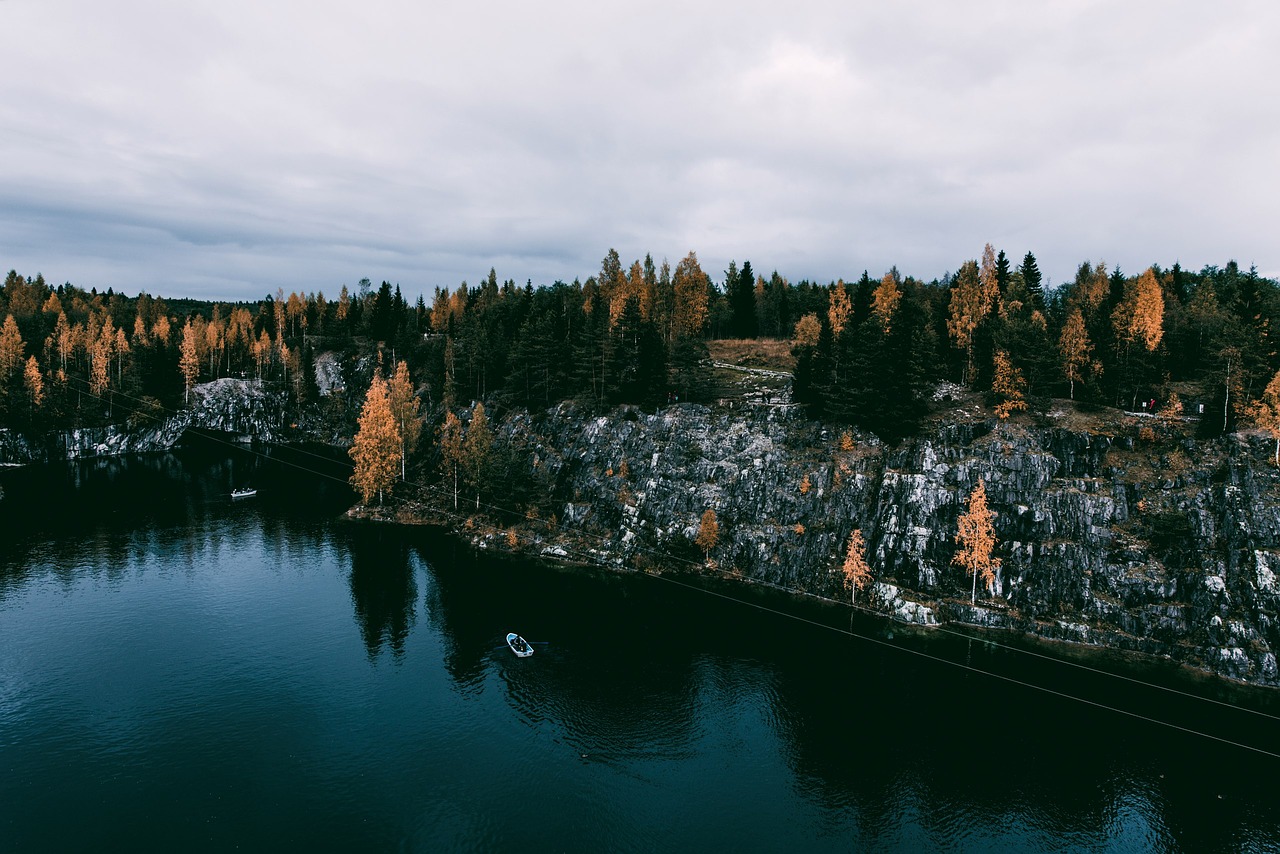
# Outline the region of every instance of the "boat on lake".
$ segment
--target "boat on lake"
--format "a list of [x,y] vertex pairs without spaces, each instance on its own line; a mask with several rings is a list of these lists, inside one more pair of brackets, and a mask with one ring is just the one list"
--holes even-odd
[[231,493],[231,497],[233,500],[253,497],[257,495],[257,489],[250,487],[233,489]]
[[520,636],[514,632],[507,634],[506,641],[511,650],[519,657],[526,657],[531,656],[534,652],[532,645]]

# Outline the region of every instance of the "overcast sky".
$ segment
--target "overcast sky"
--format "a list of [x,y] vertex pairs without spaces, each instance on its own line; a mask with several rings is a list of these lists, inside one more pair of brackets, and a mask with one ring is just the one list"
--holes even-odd
[[1135,273],[1153,262],[1195,268],[1236,259],[1270,276],[1280,271],[1280,5],[1272,2],[834,2],[457,3],[284,1],[0,0],[0,31],[6,35],[0,82],[0,267],[86,287],[216,299],[257,299],[278,289],[334,293],[364,277],[398,283],[409,298],[487,274],[540,284],[592,275],[611,246],[629,263],[649,252],[674,264],[692,248],[717,281],[732,258],[797,280],[880,275],[892,265],[926,280],[955,269],[989,242],[1018,262],[1029,249],[1055,284],[1088,258]]

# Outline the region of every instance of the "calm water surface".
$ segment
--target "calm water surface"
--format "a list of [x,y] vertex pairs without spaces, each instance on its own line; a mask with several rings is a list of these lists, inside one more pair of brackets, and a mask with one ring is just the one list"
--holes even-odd
[[[214,446],[173,454],[3,471],[0,483],[0,851],[137,850],[684,851],[1280,851],[1279,760],[924,658],[922,652],[1280,752],[1277,721],[1089,675],[975,641],[911,633],[872,621],[854,626],[877,644],[649,577],[603,575],[478,556],[437,534],[338,522],[352,495],[345,486],[271,459]],[[1134,672],[1279,716],[1276,698],[1163,673]],[[501,642],[508,629],[544,643],[531,659],[516,659]],[[815,607],[800,616],[847,627],[847,613]],[[258,498],[232,503],[230,488],[252,481]],[[730,588],[761,606],[808,607]]]

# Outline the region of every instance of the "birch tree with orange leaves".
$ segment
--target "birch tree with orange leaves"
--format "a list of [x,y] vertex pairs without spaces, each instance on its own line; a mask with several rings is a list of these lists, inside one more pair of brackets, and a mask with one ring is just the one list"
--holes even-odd
[[1113,323],[1118,338],[1130,344],[1141,343],[1148,352],[1154,351],[1163,337],[1164,300],[1162,289],[1153,268],[1148,268],[1137,280],[1126,284],[1124,297],[1113,313]]
[[1074,401],[1074,384],[1084,379],[1084,371],[1090,364],[1092,349],[1087,333],[1082,313],[1078,307],[1071,311],[1063,327],[1059,342],[1059,350],[1064,374],[1069,383],[1070,397]]
[[1006,419],[1015,411],[1023,411],[1027,409],[1025,396],[1026,382],[1020,370],[1014,366],[1007,352],[998,349],[994,356],[994,374],[992,390],[997,399],[995,411],[999,419]]
[[1260,398],[1252,403],[1247,411],[1258,427],[1266,431],[1275,441],[1275,449],[1274,464],[1280,467],[1280,371],[1278,371],[1269,382]]
[[695,252],[691,251],[677,264],[672,275],[672,286],[674,294],[674,308],[673,325],[676,335],[691,338],[695,338],[701,335],[706,323],[709,311],[709,302],[705,275],[700,266]]
[[475,491],[475,509],[480,510],[481,492],[487,481],[485,475],[488,469],[494,438],[483,403],[476,401],[462,446],[463,468],[469,484]]
[[401,446],[401,438],[389,400],[387,384],[378,369],[374,375],[359,417],[358,428],[349,453],[355,464],[350,481],[360,493],[364,504],[368,504],[376,494],[381,504],[384,492],[394,484]]
[[1111,320],[1117,344],[1117,355],[1123,357],[1120,366],[1123,378],[1133,386],[1133,403],[1146,367],[1145,354],[1153,353],[1163,337],[1164,298],[1162,289],[1153,269],[1149,268],[1136,279],[1126,280],[1123,297],[1112,313]]
[[704,511],[701,518],[698,532],[695,541],[696,546],[704,551],[704,560],[710,561],[709,553],[717,545],[719,534],[719,526],[714,509],[709,508]]
[[974,335],[979,325],[992,311],[998,294],[998,287],[993,276],[989,282],[984,282],[976,262],[971,260],[964,263],[957,274],[951,295],[947,325],[948,332],[955,346],[966,352],[966,362],[964,382],[971,383],[973,379],[973,353]]
[[42,406],[44,398],[43,383],[43,377],[36,356],[29,356],[25,364],[24,373],[24,384],[29,402],[33,410],[37,410]]
[[865,541],[859,529],[855,529],[850,536],[845,559],[842,568],[844,585],[851,590],[851,605],[856,606],[856,595],[857,591],[865,588],[872,578],[871,570],[866,560],[865,549]]
[[179,369],[184,381],[185,391],[184,402],[189,403],[189,396],[191,388],[197,378],[200,365],[197,348],[196,331],[189,318],[184,328],[180,348]]
[[24,343],[18,326],[13,315],[9,314],[0,330],[0,380],[6,380],[21,366],[24,347]]
[[447,411],[444,421],[437,430],[438,444],[441,454],[441,468],[444,475],[452,480],[453,502],[454,509],[458,510],[459,482],[460,471],[463,461],[463,429],[460,419],[451,411]]
[[388,385],[390,405],[398,426],[402,441],[401,460],[401,473],[402,479],[406,474],[406,460],[416,449],[422,429],[422,422],[419,416],[420,403],[414,393],[407,362],[402,360],[397,364],[395,373]]
[[872,312],[880,321],[885,331],[889,331],[893,315],[896,310],[902,295],[895,277],[892,273],[886,273],[873,293],[872,300]]
[[844,282],[840,279],[831,289],[829,293],[828,322],[834,338],[838,339],[847,323],[852,307]]
[[995,570],[1001,566],[1001,559],[992,556],[996,543],[993,524],[994,514],[988,507],[984,481],[980,478],[970,496],[967,511],[960,516],[955,540],[962,548],[952,557],[952,563],[960,566],[974,577],[971,603],[976,604],[976,586],[979,574],[990,592],[995,580]]
[[820,339],[821,331],[821,323],[816,313],[811,312],[806,314],[796,322],[794,330],[794,344],[799,347],[816,347]]

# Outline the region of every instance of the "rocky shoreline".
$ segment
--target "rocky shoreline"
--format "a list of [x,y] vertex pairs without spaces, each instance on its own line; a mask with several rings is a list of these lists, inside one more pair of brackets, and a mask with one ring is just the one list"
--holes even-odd
[[[603,416],[564,403],[544,412],[512,412],[496,425],[498,446],[519,444],[548,493],[544,518],[522,518],[502,507],[501,496],[481,496],[490,513],[455,513],[442,491],[385,509],[353,509],[352,518],[445,525],[480,548],[603,567],[706,574],[846,603],[840,567],[851,530],[862,530],[875,579],[857,604],[894,620],[922,627],[957,624],[1166,659],[1248,685],[1280,687],[1275,651],[1280,642],[1280,474],[1271,463],[1273,448],[1260,436],[1235,434],[1211,440],[1194,439],[1190,423],[1117,413],[1101,418],[1061,400],[1048,413],[1002,423],[973,399],[956,396],[920,435],[891,448],[873,436],[812,423],[785,402],[744,399],[732,408],[679,403],[651,413],[626,406]],[[191,426],[278,442],[289,438],[282,400],[252,381],[224,380],[198,388],[196,405],[159,426],[76,431],[39,446],[0,430],[0,459],[10,463],[166,450]],[[1002,567],[992,589],[970,604],[970,581],[951,562],[958,514],[980,477],[993,507]],[[707,508],[717,514],[721,535],[707,562],[692,542]]]
[[[500,528],[477,517],[455,516],[440,501],[400,508],[398,521],[435,518],[482,548],[515,551],[543,558],[658,571],[705,572],[835,601],[848,601],[838,570],[850,530],[862,529],[876,580],[857,603],[890,618],[919,626],[959,624],[1156,657],[1247,684],[1280,688],[1275,656],[1280,591],[1274,573],[1280,562],[1280,475],[1269,465],[1270,449],[1261,438],[1237,434],[1209,441],[1191,439],[1186,424],[1125,416],[1110,433],[1066,410],[1014,424],[980,416],[937,423],[933,429],[892,449],[867,435],[842,437],[785,407],[749,406],[731,411],[684,404],[650,414],[627,408],[604,417],[585,414],[566,404],[544,413],[516,413],[502,422],[498,441],[524,440],[563,511],[555,520],[526,520]],[[979,477],[987,483],[1004,563],[992,591],[969,603],[969,580],[950,564],[958,514]],[[707,570],[691,545],[703,510],[715,509],[722,532]]]

